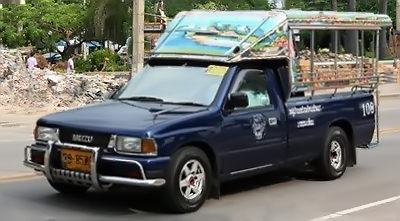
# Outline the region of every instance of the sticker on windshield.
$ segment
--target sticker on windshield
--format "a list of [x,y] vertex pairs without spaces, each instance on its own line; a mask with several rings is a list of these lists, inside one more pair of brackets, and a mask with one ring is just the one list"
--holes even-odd
[[208,66],[206,74],[209,75],[220,76],[224,76],[229,68],[230,67],[222,66],[215,65],[212,65]]

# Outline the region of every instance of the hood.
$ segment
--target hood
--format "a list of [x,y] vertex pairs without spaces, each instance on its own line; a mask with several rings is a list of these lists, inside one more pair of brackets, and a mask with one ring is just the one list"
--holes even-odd
[[[39,125],[55,127],[66,127],[100,132],[131,135],[142,135],[150,127],[159,123],[199,111],[205,108],[170,105],[165,105],[153,103],[109,100],[104,102],[88,105],[78,108],[62,112],[51,114],[39,119],[38,124]],[[154,118],[154,114],[160,111],[164,111],[157,116]]]

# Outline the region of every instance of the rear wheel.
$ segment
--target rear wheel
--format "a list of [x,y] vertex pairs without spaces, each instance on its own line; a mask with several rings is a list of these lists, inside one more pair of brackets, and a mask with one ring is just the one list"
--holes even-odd
[[171,164],[167,177],[167,182],[164,190],[164,199],[171,212],[178,213],[188,213],[196,211],[202,206],[208,197],[211,189],[212,178],[211,171],[211,165],[205,153],[196,147],[183,147],[174,154],[171,160]]
[[69,184],[65,183],[55,182],[48,180],[49,183],[51,187],[57,191],[62,194],[81,194],[87,192],[90,187],[81,186]]
[[331,127],[328,132],[324,147],[322,152],[316,163],[317,170],[321,178],[325,180],[332,180],[340,178],[345,172],[347,167],[347,159],[348,153],[351,147],[347,136],[343,129],[339,127]]

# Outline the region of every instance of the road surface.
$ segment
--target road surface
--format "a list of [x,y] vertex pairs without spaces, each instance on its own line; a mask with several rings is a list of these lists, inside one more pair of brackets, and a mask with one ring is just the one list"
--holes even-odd
[[400,166],[399,136],[400,132],[400,103],[393,99],[382,101],[381,108],[381,146],[372,150],[358,150],[359,161],[357,166],[349,169],[341,179],[329,182],[323,182],[311,180],[309,174],[300,174],[294,177],[288,177],[281,174],[268,174],[223,185],[223,195],[221,199],[208,201],[202,209],[196,213],[184,215],[170,215],[162,214],[162,209],[157,208],[157,196],[111,194],[92,191],[83,196],[74,198],[59,195],[50,188],[44,179],[38,176],[32,177],[27,175],[30,170],[21,166],[22,156],[22,148],[25,144],[30,142],[32,128],[24,127],[13,127],[0,129],[0,144],[3,151],[0,157],[0,212],[4,220],[35,221],[69,221],[73,220],[86,221],[132,220],[137,221],[201,221],[205,220],[218,221],[301,221],[322,220],[345,221],[400,221],[400,176],[398,170]]

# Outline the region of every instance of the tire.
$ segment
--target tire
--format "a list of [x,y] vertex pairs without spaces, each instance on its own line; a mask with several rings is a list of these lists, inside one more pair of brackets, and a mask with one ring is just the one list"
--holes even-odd
[[86,192],[87,192],[90,187],[79,186],[77,185],[73,185],[65,183],[55,182],[48,180],[49,183],[52,188],[62,194],[74,195],[78,194],[82,194]]
[[[187,146],[180,149],[175,153],[173,154],[166,179],[167,182],[163,190],[164,199],[164,203],[172,213],[189,213],[194,212],[201,208],[209,196],[212,185],[212,169],[208,158],[204,152],[196,147]],[[192,171],[195,164],[199,165],[197,171]],[[196,189],[201,191],[199,193],[195,193]],[[182,185],[181,184],[181,180],[183,180]]]
[[[348,153],[351,147],[349,141],[345,132],[342,128],[334,126],[329,128],[323,150],[316,162],[317,171],[320,177],[324,180],[334,180],[339,178],[345,173],[347,166]],[[336,151],[331,150],[336,148]]]

